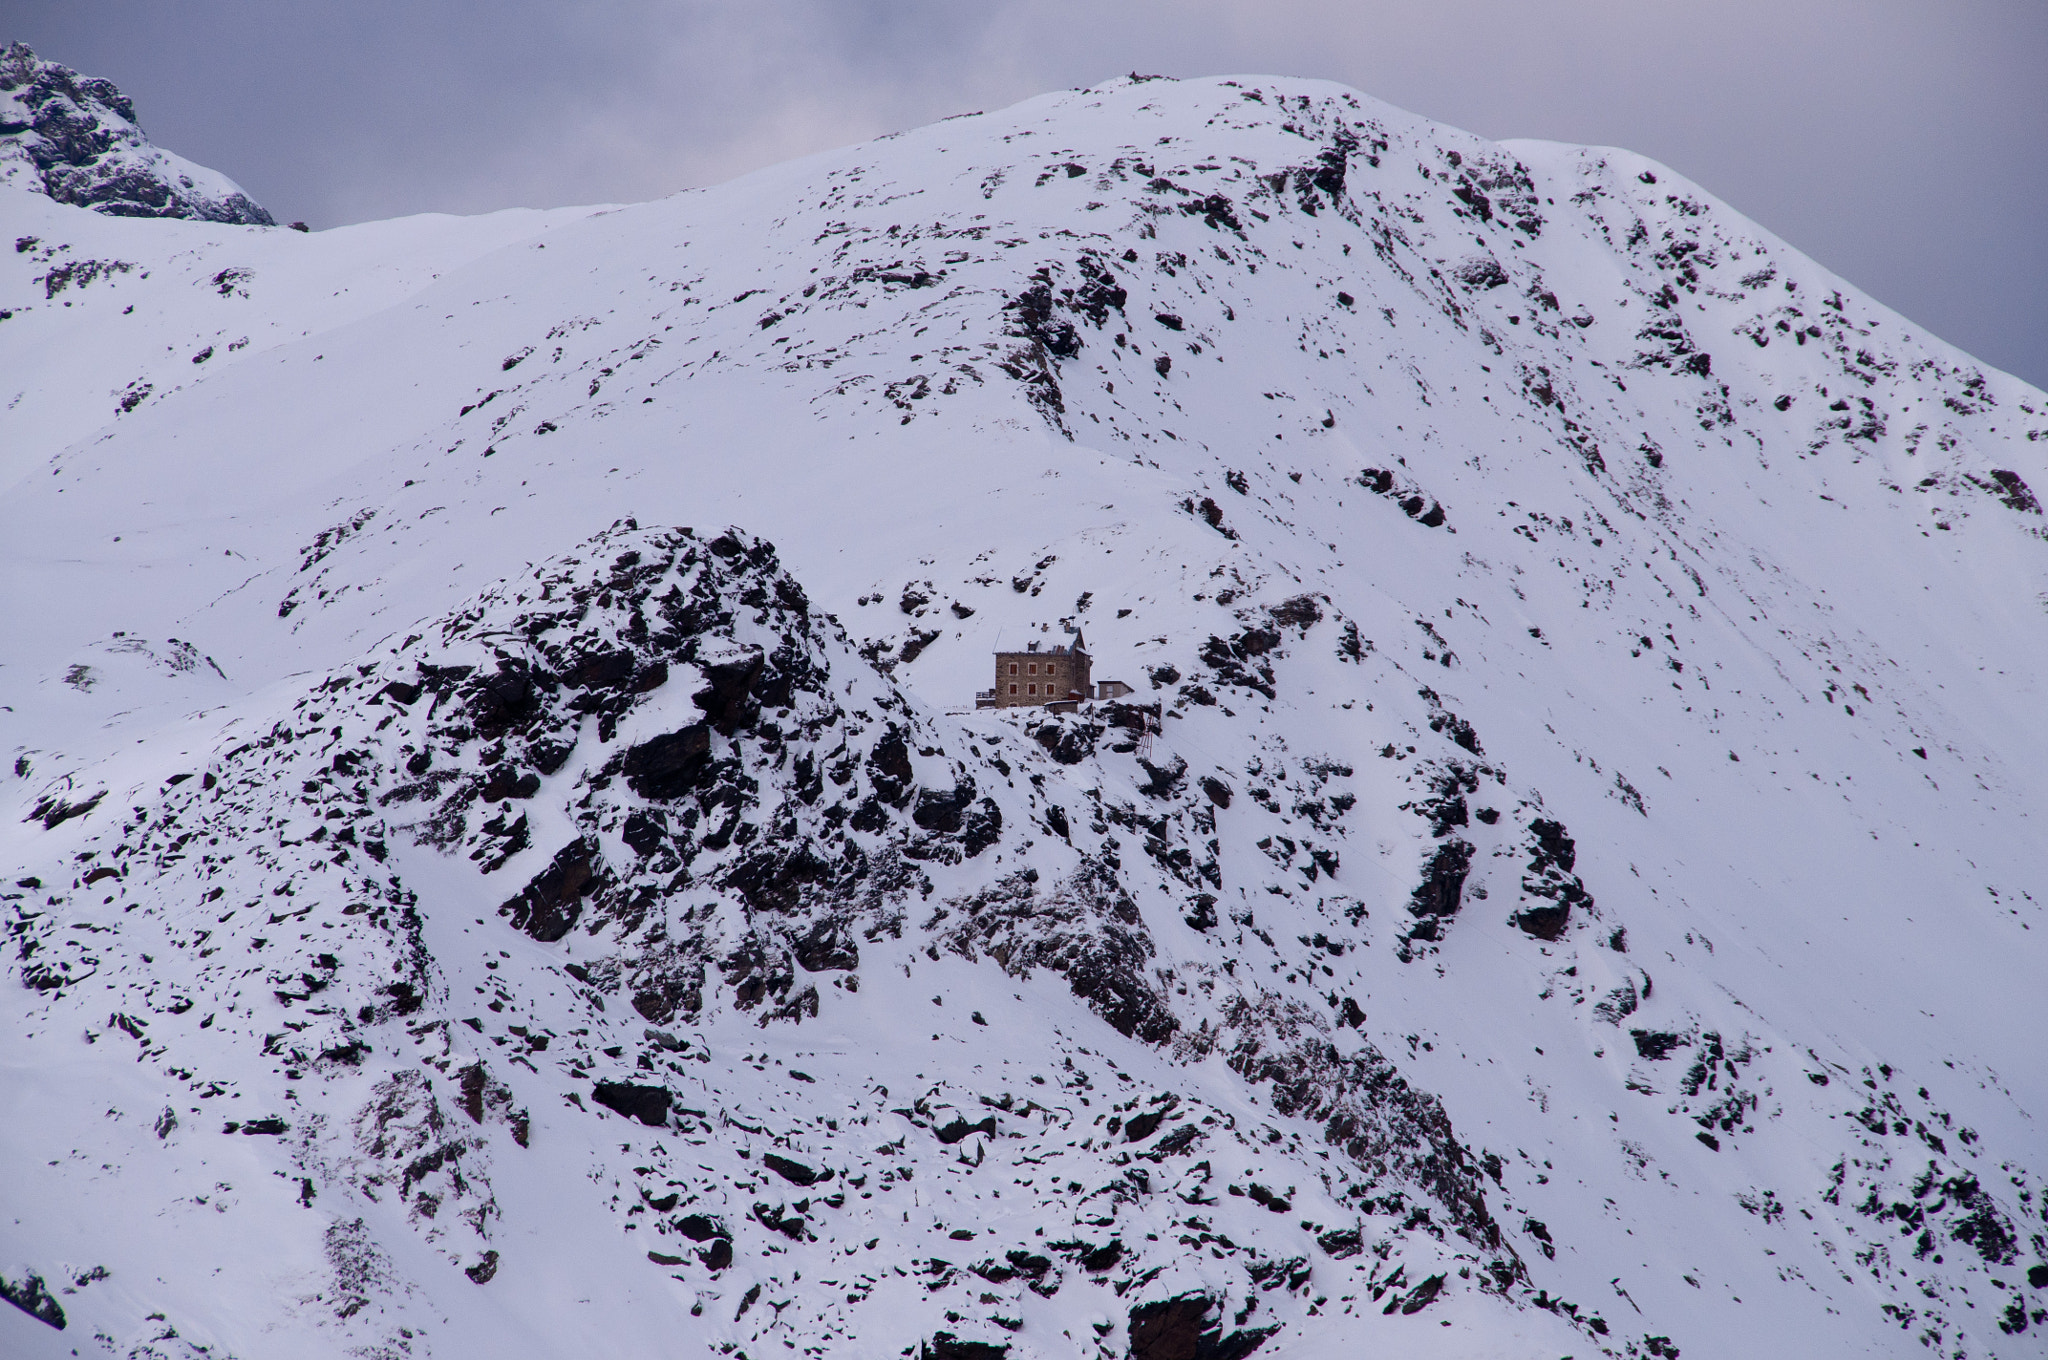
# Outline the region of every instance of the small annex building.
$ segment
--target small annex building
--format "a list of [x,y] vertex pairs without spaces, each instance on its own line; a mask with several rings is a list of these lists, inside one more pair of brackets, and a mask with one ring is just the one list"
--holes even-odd
[[1074,631],[1071,643],[1044,648],[1037,642],[1029,643],[1023,651],[996,651],[994,688],[976,694],[977,708],[1048,705],[1069,709],[1091,700],[1115,697],[1132,692],[1130,686],[1120,681],[1093,682],[1091,658],[1080,630]]

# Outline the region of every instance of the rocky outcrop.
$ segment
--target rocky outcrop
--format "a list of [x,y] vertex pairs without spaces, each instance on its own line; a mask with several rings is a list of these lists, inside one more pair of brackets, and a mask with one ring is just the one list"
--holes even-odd
[[226,177],[152,145],[137,123],[133,103],[109,80],[83,76],[66,67],[39,58],[25,44],[17,42],[0,51],[0,182],[42,193],[57,201],[115,216],[191,219],[242,225],[275,226],[272,216]]

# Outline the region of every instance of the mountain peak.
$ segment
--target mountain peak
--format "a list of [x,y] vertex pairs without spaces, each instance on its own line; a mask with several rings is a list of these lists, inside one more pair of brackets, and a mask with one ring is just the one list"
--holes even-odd
[[56,201],[116,216],[182,218],[245,225],[276,225],[270,214],[227,177],[152,145],[137,122],[133,102],[108,79],[82,76],[67,67],[38,58],[25,43],[15,42],[0,51],[0,182],[45,194]]
[[[2041,697],[2048,396],[1939,343],[1662,165],[1619,150],[1480,139],[1322,82],[1246,77],[1066,90],[637,206],[374,223],[322,234],[166,229],[13,197],[15,250],[0,252],[0,611],[11,625],[0,680],[0,1054],[5,1054],[0,1354],[53,1358],[96,1336],[120,1355],[856,1354],[1018,1360],[1373,1354],[1659,1357],[1744,1354],[1743,1336],[1817,1359],[1894,1353],[1901,1324],[1947,1357],[2035,1357],[2048,1311],[2039,1112],[2048,1106]],[[1113,702],[974,708],[994,655],[1047,658],[1083,629],[1096,672],[1134,682]]]

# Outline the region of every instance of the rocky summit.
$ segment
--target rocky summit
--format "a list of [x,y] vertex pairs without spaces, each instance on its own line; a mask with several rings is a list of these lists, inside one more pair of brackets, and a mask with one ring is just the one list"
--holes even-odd
[[[639,206],[409,219],[306,234],[111,210],[19,176],[0,187],[15,249],[0,255],[0,608],[5,980],[0,980],[0,1350],[31,1357],[624,1355],[1035,1357],[2037,1355],[2048,1320],[2042,874],[2048,397],[1928,336],[1665,167],[1617,150],[1482,140],[1317,81],[1133,79],[1038,98]],[[995,662],[1085,639],[1103,698],[978,709]],[[128,114],[115,93],[15,50],[7,97]]]
[[271,216],[224,176],[154,146],[141,131],[132,102],[109,80],[81,76],[67,67],[40,59],[24,44],[15,42],[0,50],[0,183],[39,191],[56,201],[119,216],[191,219],[247,225],[274,226]]

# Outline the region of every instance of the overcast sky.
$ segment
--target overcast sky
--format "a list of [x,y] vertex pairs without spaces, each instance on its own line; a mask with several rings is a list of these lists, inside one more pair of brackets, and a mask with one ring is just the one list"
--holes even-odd
[[0,0],[0,37],[123,87],[157,142],[233,177],[279,218],[327,226],[406,213],[641,200],[718,181],[780,159],[1133,71],[1179,75],[1254,73],[1325,77],[1482,135],[1621,145],[1663,160],[1911,318],[1996,365],[2048,386],[2048,0],[1180,0],[501,0],[485,5],[402,0]]

